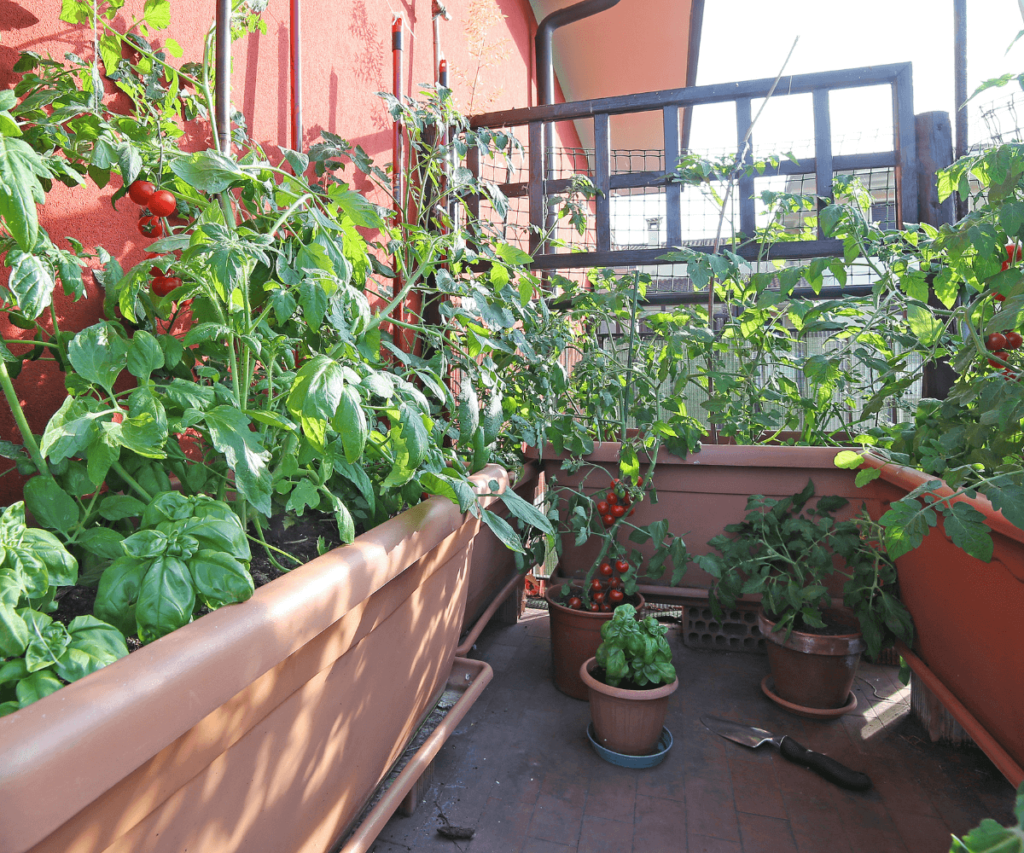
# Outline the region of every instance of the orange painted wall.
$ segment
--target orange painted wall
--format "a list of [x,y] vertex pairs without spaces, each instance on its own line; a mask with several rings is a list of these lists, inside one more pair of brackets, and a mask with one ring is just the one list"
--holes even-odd
[[[324,129],[360,145],[381,164],[391,161],[391,123],[377,91],[390,91],[392,84],[391,28],[393,11],[405,18],[405,91],[416,92],[433,80],[433,32],[430,0],[345,0],[302,0],[302,53],[304,148],[316,140]],[[442,22],[442,49],[450,64],[450,84],[462,109],[468,111],[472,94],[474,113],[535,104],[532,44],[537,25],[527,0],[445,0],[453,20]],[[290,145],[289,0],[271,0],[263,15],[268,33],[244,36],[233,44],[232,101],[245,116],[251,134],[274,155],[274,145]],[[67,247],[64,237],[74,237],[88,247],[103,246],[127,268],[141,260],[148,240],[136,231],[137,208],[124,198],[115,211],[110,204],[116,178],[103,191],[91,183],[71,191],[57,185],[40,214],[42,223],[56,242]],[[58,21],[62,0],[5,0],[0,5],[0,88],[12,87],[19,77],[11,71],[20,51],[29,50],[61,59],[67,51],[92,58],[92,32]],[[27,363],[15,384],[32,428],[38,435],[64,398],[62,375],[38,362]],[[182,62],[201,59],[202,39],[214,20],[216,0],[172,0],[172,26],[153,40],[159,45],[164,35],[175,38],[185,50]],[[56,312],[62,328],[78,330],[100,319],[102,296],[95,284],[88,280],[88,299],[75,303],[55,293]],[[0,505],[18,499],[20,486],[16,475],[0,477]],[[0,437],[20,442],[9,413],[0,405]],[[144,0],[129,0],[118,19],[123,30],[142,9]],[[0,313],[0,333],[7,342],[29,334],[10,326]],[[196,127],[190,135],[192,148],[205,146],[205,128]],[[579,146],[578,139],[563,139],[564,146]],[[356,189],[369,190],[368,183],[356,181]],[[486,21],[481,40],[473,34]],[[0,284],[6,283],[6,272],[0,265]],[[474,52],[474,40],[484,48]]]

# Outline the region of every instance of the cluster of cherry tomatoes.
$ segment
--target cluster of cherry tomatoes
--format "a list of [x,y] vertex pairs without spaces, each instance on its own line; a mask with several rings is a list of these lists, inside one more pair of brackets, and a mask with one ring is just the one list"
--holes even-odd
[[619,479],[613,480],[610,484],[608,492],[599,494],[596,501],[596,509],[606,528],[612,527],[619,518],[633,515],[635,511],[634,500],[640,496],[636,494],[643,485],[643,478],[639,478],[636,490],[630,487]]
[[[618,558],[614,563],[606,561],[601,563],[598,569],[598,577],[594,577],[590,583],[589,595],[590,601],[588,609],[593,612],[609,612],[625,600],[624,584],[621,576],[627,573],[630,569],[629,562]],[[581,610],[585,608],[583,600],[579,595],[572,595],[566,602],[568,607],[575,610]]]
[[[1012,378],[1016,376],[1015,372],[1005,365],[1010,352],[1021,348],[1024,343],[1024,339],[1018,331],[1010,330],[1005,332],[995,332],[988,335],[985,340],[985,346],[992,355],[988,360],[989,365],[995,368],[1000,368],[1006,377]],[[1024,258],[1024,247],[1015,243],[1010,243],[1005,246],[1007,258],[1002,262],[1001,270],[1005,271]],[[992,295],[995,301],[1002,302],[1006,299],[1005,295],[997,293]]]
[[[148,180],[136,180],[129,186],[128,193],[129,198],[138,205],[148,208],[149,213],[142,216],[139,221],[138,226],[140,233],[147,237],[158,239],[165,234],[163,218],[172,215],[177,208],[177,199],[169,190],[159,190]],[[181,279],[172,274],[171,270],[165,272],[155,265],[150,271],[152,277],[151,286],[152,292],[157,296],[162,297],[166,296],[182,284]]]

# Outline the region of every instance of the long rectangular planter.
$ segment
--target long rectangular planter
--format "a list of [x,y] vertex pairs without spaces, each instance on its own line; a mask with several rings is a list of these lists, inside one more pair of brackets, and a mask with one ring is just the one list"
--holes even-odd
[[[467,573],[480,523],[443,499],[429,500],[258,590],[251,600],[219,610],[0,721],[0,853],[71,852],[204,853],[320,853],[329,849],[355,819],[446,685],[464,615]],[[508,487],[506,474],[494,465],[481,474]]]
[[[1024,584],[1024,532],[1009,523],[983,496],[975,499],[959,498],[983,514],[993,533],[993,558],[987,564],[956,548],[940,524],[929,532],[920,547],[897,559],[900,596],[915,621],[914,656],[906,658],[915,671],[1014,786],[1024,780]],[[866,463],[880,470],[879,490],[885,498],[896,499],[934,478],[919,471],[869,458]],[[933,491],[938,496],[949,496],[953,492],[944,486]]]
[[[643,502],[629,520],[640,526],[668,518],[670,531],[682,537],[691,555],[709,553],[708,540],[724,532],[725,526],[743,519],[748,496],[756,493],[777,499],[795,494],[813,479],[817,496],[836,495],[847,498],[851,504],[836,517],[849,518],[864,504],[875,518],[881,511],[881,495],[872,484],[862,489],[855,486],[855,472],[835,467],[836,449],[819,447],[707,445],[684,459],[662,451],[658,456],[654,480],[659,503]],[[682,582],[684,591],[669,590],[670,572],[657,579],[643,579],[644,593],[697,597],[712,584],[712,578],[692,565]],[[560,573],[565,576],[589,567],[598,554],[599,545],[592,541],[577,549],[568,535],[563,538],[563,557]],[[619,443],[600,443],[586,460],[602,467],[609,477],[617,476]],[[573,476],[560,470],[562,457],[546,456],[541,464],[547,481],[553,476],[561,484],[579,486],[586,469]],[[607,487],[607,481],[591,475],[584,492]],[[622,537],[624,546],[638,547],[646,559],[653,546],[637,546]],[[832,594],[838,593],[841,579],[837,579]]]

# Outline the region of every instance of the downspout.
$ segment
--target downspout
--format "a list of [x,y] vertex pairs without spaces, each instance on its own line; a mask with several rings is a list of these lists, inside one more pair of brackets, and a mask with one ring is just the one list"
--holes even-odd
[[215,61],[215,102],[216,120],[219,144],[219,152],[227,156],[231,154],[230,96],[231,86],[231,35],[230,30],[231,0],[218,0],[216,10]]
[[290,0],[290,53],[291,75],[291,148],[301,153],[303,144],[302,93],[301,48],[300,40],[301,36],[301,0]]
[[[566,25],[597,14],[616,5],[620,0],[583,0],[583,1],[551,13],[542,20],[538,26],[535,38],[536,72],[539,105],[549,105],[554,103],[554,74],[552,52],[552,40],[554,31]],[[555,176],[555,164],[553,152],[554,142],[554,125],[546,122],[543,135],[545,169],[544,180],[552,180]],[[557,218],[554,211],[549,211],[546,219],[545,228],[549,234],[553,229]]]

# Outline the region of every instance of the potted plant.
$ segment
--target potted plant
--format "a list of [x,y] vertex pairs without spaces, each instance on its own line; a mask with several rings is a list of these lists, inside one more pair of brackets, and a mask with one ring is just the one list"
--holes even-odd
[[670,696],[677,690],[679,682],[672,661],[672,653],[665,636],[668,629],[651,616],[638,620],[636,610],[630,605],[622,605],[601,629],[602,641],[595,656],[581,664],[580,675],[588,690],[595,742],[611,752],[627,756],[644,756],[652,753],[662,736]]
[[[852,682],[862,650],[875,656],[896,638],[909,642],[912,635],[911,618],[895,593],[896,569],[879,542],[880,527],[864,513],[850,520],[837,521],[834,514],[848,502],[838,497],[820,497],[813,506],[814,486],[811,480],[801,492],[782,500],[750,495],[744,521],[726,526],[727,533],[710,541],[718,554],[699,556],[696,561],[716,580],[710,596],[712,610],[719,615],[723,606],[732,607],[741,594],[761,595],[758,622],[767,645],[774,687],[765,692],[797,709],[828,712],[850,707]],[[830,589],[840,577],[844,610],[833,606]]]

